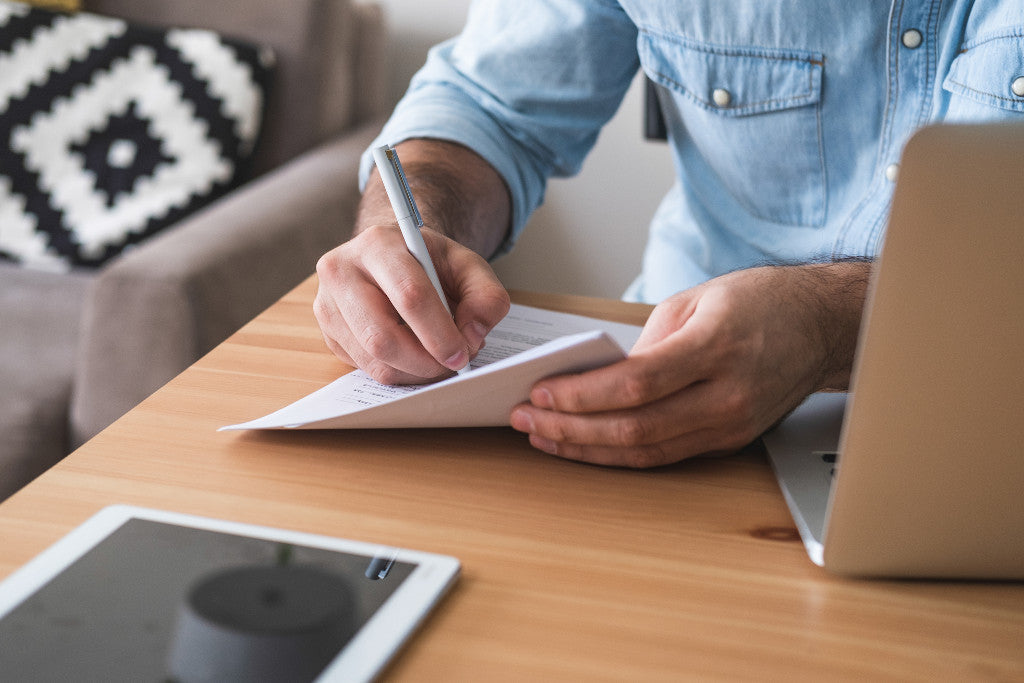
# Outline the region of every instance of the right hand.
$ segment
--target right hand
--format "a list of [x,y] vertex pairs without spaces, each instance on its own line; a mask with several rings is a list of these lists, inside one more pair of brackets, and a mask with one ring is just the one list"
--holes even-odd
[[319,286],[313,309],[328,347],[343,361],[362,370],[383,384],[416,384],[438,380],[465,366],[483,346],[485,335],[509,312],[509,295],[485,260],[473,251],[429,228],[421,230],[453,313],[448,315],[422,267],[408,250],[396,224],[375,224],[362,229],[355,237],[324,255],[317,264]]

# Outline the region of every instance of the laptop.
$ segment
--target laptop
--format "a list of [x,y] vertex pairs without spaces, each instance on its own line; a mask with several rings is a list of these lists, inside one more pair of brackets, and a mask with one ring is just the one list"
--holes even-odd
[[811,560],[836,574],[856,576],[979,579],[1024,579],[1024,154],[1024,124],[934,125],[917,132],[905,147],[885,241],[870,285],[849,394],[814,394],[762,439]]

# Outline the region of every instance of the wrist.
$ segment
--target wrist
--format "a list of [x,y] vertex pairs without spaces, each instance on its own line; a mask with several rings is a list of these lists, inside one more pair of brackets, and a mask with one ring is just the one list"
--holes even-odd
[[394,211],[379,175],[375,168],[367,183],[357,210],[353,231],[353,236],[357,235],[371,227],[379,225],[392,225],[397,226],[397,221]]
[[[511,221],[511,200],[504,181],[488,162],[471,150],[455,143],[429,139],[411,139],[397,145],[407,180],[416,199],[426,227],[454,240],[485,257],[493,255],[507,234]],[[379,173],[374,169],[367,183],[357,217],[355,229],[356,234],[372,225],[395,223]]]
[[873,265],[871,261],[853,260],[798,266],[803,300],[809,304],[807,324],[810,333],[815,339],[820,357],[815,390],[846,390],[849,386],[868,285]]

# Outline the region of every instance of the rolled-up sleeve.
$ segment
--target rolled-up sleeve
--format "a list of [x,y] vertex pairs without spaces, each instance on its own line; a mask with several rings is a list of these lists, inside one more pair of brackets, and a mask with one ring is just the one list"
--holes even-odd
[[[417,137],[444,139],[467,146],[487,160],[503,178],[512,196],[512,232],[500,251],[506,251],[518,236],[531,213],[542,202],[548,177],[577,174],[603,125],[613,116],[638,68],[637,29],[617,3],[599,0],[479,0],[471,6],[466,26],[459,36],[433,48],[374,145],[391,144]],[[372,167],[372,154],[363,155],[360,180],[364,185]]]

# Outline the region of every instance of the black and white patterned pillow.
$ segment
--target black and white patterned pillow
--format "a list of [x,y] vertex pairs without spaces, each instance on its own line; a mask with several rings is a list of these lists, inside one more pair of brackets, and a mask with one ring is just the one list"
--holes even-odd
[[128,247],[170,225],[231,189],[242,177],[259,133],[272,60],[268,50],[230,40],[208,31],[184,29],[160,30],[130,25],[122,20],[83,13],[68,16],[0,0],[0,258],[43,270],[99,266]]

